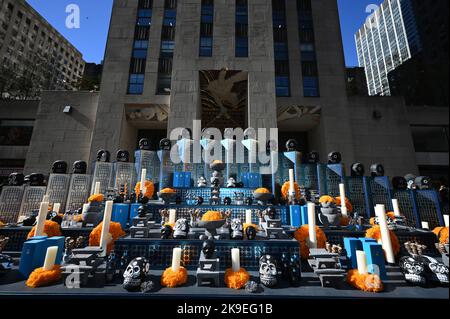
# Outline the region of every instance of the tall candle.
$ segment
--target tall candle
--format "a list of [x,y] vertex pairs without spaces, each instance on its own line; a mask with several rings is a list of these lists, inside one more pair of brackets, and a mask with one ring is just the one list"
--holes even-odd
[[392,203],[394,211],[394,215],[397,217],[400,217],[401,215],[399,207],[399,203],[398,199],[392,199]]
[[246,210],[246,224],[252,224],[252,210]]
[[391,239],[389,230],[387,225],[387,221],[385,207],[384,205],[377,205],[376,208],[376,214],[378,218],[381,234],[382,245],[384,250],[385,250],[387,262],[391,264],[395,264],[395,259],[393,251]]
[[240,271],[240,250],[236,248],[235,248],[231,250],[232,256],[232,268],[233,272],[237,272]]
[[343,216],[348,216],[348,213],[346,203],[346,197],[345,186],[342,182],[341,184],[339,184],[340,195],[341,201],[341,212]]
[[107,201],[105,207],[105,209],[103,223],[100,241],[100,246],[103,251],[103,254],[106,254],[107,248],[107,246],[111,238],[110,231],[109,233],[110,228],[111,216],[112,218],[113,201]]
[[101,184],[100,182],[96,182],[95,185],[94,189],[94,193],[92,194],[100,194]]
[[422,222],[422,229],[424,229],[429,230],[429,222]]
[[53,207],[53,211],[57,213],[58,214],[59,214],[61,206],[61,204],[59,203],[55,203]]
[[90,206],[90,205],[91,204],[87,203],[83,205],[82,213],[86,213],[88,210]]
[[356,251],[357,263],[358,270],[359,274],[367,274],[368,270],[367,268],[366,253],[363,251]]
[[169,209],[169,224],[175,224],[176,222],[176,215],[177,211],[175,209],[171,209],[170,211]]
[[444,215],[444,223],[445,227],[449,227],[449,215]]
[[174,248],[173,251],[172,265],[172,269],[174,272],[178,272],[180,268],[181,264],[181,260],[182,250],[181,248]]
[[144,194],[146,190],[145,187],[146,178],[147,174],[147,169],[142,169],[141,175],[140,188],[142,194]]
[[58,251],[58,247],[56,246],[52,246],[54,247],[48,247],[47,250],[45,260],[43,267],[44,271],[48,271],[52,270],[55,264],[56,259]]
[[294,182],[295,184],[294,175],[294,169],[289,169],[289,180],[290,184],[289,193],[291,195],[295,195],[295,191]]
[[310,248],[317,248],[317,243],[316,224],[315,204],[310,202],[307,207],[308,207],[308,213],[309,233],[309,238]]
[[43,236],[44,234],[44,230],[45,222],[47,218],[49,203],[50,202],[43,202],[40,204],[40,208],[37,220],[35,232],[35,236]]

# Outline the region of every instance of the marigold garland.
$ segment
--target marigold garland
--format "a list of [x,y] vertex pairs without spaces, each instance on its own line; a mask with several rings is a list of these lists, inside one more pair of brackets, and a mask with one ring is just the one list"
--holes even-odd
[[177,192],[174,189],[170,188],[165,188],[161,190],[160,193],[165,194],[173,194]]
[[[294,236],[295,239],[299,242],[300,246],[300,248],[301,258],[305,260],[309,258],[310,252],[309,248],[307,244],[307,240],[309,239],[309,225],[303,225],[295,231]],[[326,235],[323,231],[323,230],[316,226],[317,242],[317,247],[320,248],[325,248],[326,246],[327,239]]]
[[187,271],[184,267],[180,266],[180,269],[176,272],[173,271],[172,267],[167,268],[164,272],[161,278],[161,285],[164,287],[173,288],[184,285],[188,282],[188,275]]
[[246,283],[250,280],[250,276],[248,272],[243,268],[239,268],[241,269],[237,272],[234,272],[232,268],[230,268],[226,270],[225,275],[225,283],[228,288],[238,290],[244,287]]
[[[352,213],[353,211],[353,206],[349,199],[346,196],[345,201],[345,203],[348,213]],[[335,198],[335,202],[337,206],[341,206],[342,202],[341,201],[341,197],[339,196]]]
[[377,293],[383,291],[384,287],[382,282],[379,276],[375,274],[360,274],[357,269],[353,269],[348,272],[347,277],[347,282],[352,286],[357,289],[368,292],[372,292]]
[[[371,238],[376,240],[377,242],[381,240],[381,230],[379,225],[374,225],[374,226],[366,231],[366,238]],[[395,255],[397,256],[400,252],[401,247],[400,244],[399,240],[395,233],[391,230],[389,230],[390,235],[391,239],[392,247],[394,254]]]
[[[290,182],[288,181],[284,183],[281,189],[281,193],[283,200],[287,200],[288,198],[290,187]],[[294,182],[294,184],[295,196],[297,200],[300,200],[301,197],[300,188],[298,184],[299,183]]]
[[60,265],[54,265],[53,269],[48,271],[43,269],[42,267],[40,268],[35,269],[30,275],[27,281],[26,280],[26,284],[28,287],[35,288],[45,286],[59,281],[62,277],[62,273]]
[[[62,236],[60,225],[56,222],[50,220],[46,220],[44,225],[44,229],[43,231],[46,236],[50,238],[51,237]],[[29,239],[35,236],[36,226],[34,226],[28,234],[26,239]]]
[[441,244],[448,244],[449,242],[449,227],[436,227],[433,231],[434,234],[438,237],[440,245]]
[[334,199],[333,197],[326,195],[322,196],[321,196],[319,200],[320,203],[336,203],[335,197]]
[[96,202],[102,203],[104,200],[104,195],[102,194],[94,194],[90,196],[88,200],[89,203]]
[[254,192],[258,194],[270,194],[271,192],[266,188],[259,188],[254,191]]
[[202,217],[202,221],[214,221],[223,220],[223,217],[221,212],[215,211],[207,211]]
[[[108,255],[110,253],[114,246],[115,241],[116,241],[120,238],[125,236],[126,234],[123,230],[120,223],[112,222],[110,224],[109,233],[110,233],[112,237],[112,241],[107,245],[107,251]],[[103,226],[103,222],[101,222],[98,226],[94,228],[90,234],[89,239],[89,246],[100,246],[101,235]]]
[[[150,199],[153,197],[154,193],[155,190],[154,185],[151,181],[146,180],[145,183],[145,190],[144,197],[146,197]],[[138,182],[135,187],[135,192],[136,196],[140,195],[141,193],[141,182]]]

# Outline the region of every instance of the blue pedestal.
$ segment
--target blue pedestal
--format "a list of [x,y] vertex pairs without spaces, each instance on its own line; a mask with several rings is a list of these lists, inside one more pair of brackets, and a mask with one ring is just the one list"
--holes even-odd
[[302,224],[301,218],[302,220],[301,211],[301,207],[298,205],[293,205],[291,206],[290,207],[290,220],[291,226],[296,227],[300,227]]
[[248,188],[259,188],[262,186],[261,179],[262,181],[261,174],[257,173],[249,173],[248,176]]
[[136,204],[131,204],[130,209],[129,217],[131,222],[132,219],[133,221],[133,218],[138,216],[138,208],[142,205],[138,203],[134,203]]
[[244,188],[248,188],[249,182],[249,173],[244,173],[242,174],[241,175],[241,182],[243,183],[244,187]]
[[301,225],[307,225],[309,223],[308,216],[308,209],[306,205],[305,206],[301,206]]
[[385,259],[384,252],[381,245],[375,242],[364,242],[363,247],[366,257],[368,268],[368,272],[372,274],[378,274],[382,280],[386,280],[387,276],[385,264]]
[[114,204],[112,214],[112,221],[120,223],[122,227],[124,230],[127,226],[129,216],[130,212],[130,205],[128,204]]
[[362,243],[360,239],[358,238],[351,238],[347,237],[345,238],[344,239],[344,246],[347,253],[347,256],[351,262],[351,265],[352,269],[357,269],[357,262],[356,251],[358,250],[362,250]]

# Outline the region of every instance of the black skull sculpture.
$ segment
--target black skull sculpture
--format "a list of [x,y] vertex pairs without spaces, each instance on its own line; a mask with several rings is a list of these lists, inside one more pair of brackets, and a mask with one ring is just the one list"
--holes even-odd
[[260,276],[261,285],[262,284],[267,287],[271,288],[276,286],[278,282],[277,275],[278,277],[278,263],[276,259],[272,256],[270,255],[263,255],[260,259],[259,266],[260,266],[259,270]]
[[226,206],[228,206],[232,204],[232,199],[229,197],[225,197],[223,201],[223,204]]
[[117,153],[116,158],[117,162],[121,162],[128,163],[130,160],[130,153],[128,151],[124,150],[119,150]]
[[170,238],[172,235],[172,227],[169,225],[167,225],[163,227],[161,231],[161,239],[170,239]]
[[371,176],[374,177],[380,177],[384,176],[385,172],[383,165],[375,163],[376,164],[372,164],[370,168]]
[[337,152],[331,152],[328,156],[328,164],[340,164],[342,160],[342,157],[341,153]]
[[212,240],[205,240],[207,241],[203,242],[202,249],[202,251],[206,259],[211,259],[214,257],[215,253],[215,242]]
[[402,271],[404,275],[406,281],[414,285],[426,285],[425,269],[425,265],[414,258],[409,256],[401,257],[399,264]]
[[266,221],[267,219],[274,220],[275,220],[277,216],[277,212],[275,208],[273,207],[269,207],[266,211]]
[[432,188],[431,178],[426,176],[419,176],[415,178],[415,184],[419,190],[427,190]]
[[175,225],[174,228],[174,233],[173,237],[176,239],[186,239],[188,235],[189,231],[189,221],[186,219],[182,218],[177,220]]
[[297,151],[298,148],[298,144],[296,140],[295,139],[291,139],[289,140],[288,140],[286,144],[286,148],[287,152],[293,152]]
[[149,139],[145,138],[144,138],[139,141],[139,150],[143,150],[147,151],[151,150],[151,143]]
[[245,228],[245,233],[248,240],[254,240],[256,238],[257,232],[256,228],[253,226],[247,226],[246,230]]
[[365,172],[365,169],[363,164],[359,163],[353,163],[351,167],[351,176],[354,177],[363,177]]
[[137,291],[145,292],[149,291],[153,285],[150,279],[150,264],[146,258],[138,257],[130,262],[123,275],[124,279],[123,288],[130,292],[139,292]]
[[160,150],[169,151],[170,151],[172,144],[170,140],[166,138],[161,140],[159,146]]
[[242,240],[243,238],[243,225],[241,220],[239,219],[233,219],[231,222],[230,226],[231,230],[231,238],[234,240]]
[[99,150],[97,153],[97,161],[100,162],[110,162],[110,152],[106,150]]
[[75,161],[73,165],[73,174],[86,174],[87,172],[87,163],[83,161]]
[[53,174],[66,174],[67,172],[68,166],[66,162],[64,161],[57,161],[55,162],[54,162],[51,169]]
[[26,176],[25,181],[29,183],[30,186],[44,186],[44,182],[45,178],[43,174],[33,173],[27,177]]
[[319,163],[320,159],[320,156],[318,152],[316,151],[312,151],[308,153],[306,157],[306,163],[309,164],[315,164]]
[[9,175],[8,180],[8,185],[11,186],[21,186],[24,184],[25,178],[23,174],[19,173],[13,173]]

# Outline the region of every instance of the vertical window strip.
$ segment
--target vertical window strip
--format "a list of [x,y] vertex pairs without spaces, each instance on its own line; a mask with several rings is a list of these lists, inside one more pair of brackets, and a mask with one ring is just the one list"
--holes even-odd
[[236,7],[235,38],[235,57],[248,57],[249,53],[248,28],[248,0],[236,0]]
[[273,27],[274,39],[275,72],[276,97],[290,97],[290,73],[289,62],[288,45],[287,28],[286,11],[285,0],[272,0]]
[[214,0],[202,0],[201,9],[201,16],[200,37],[200,41],[199,56],[204,57],[211,57],[213,52],[213,35],[214,13]]

